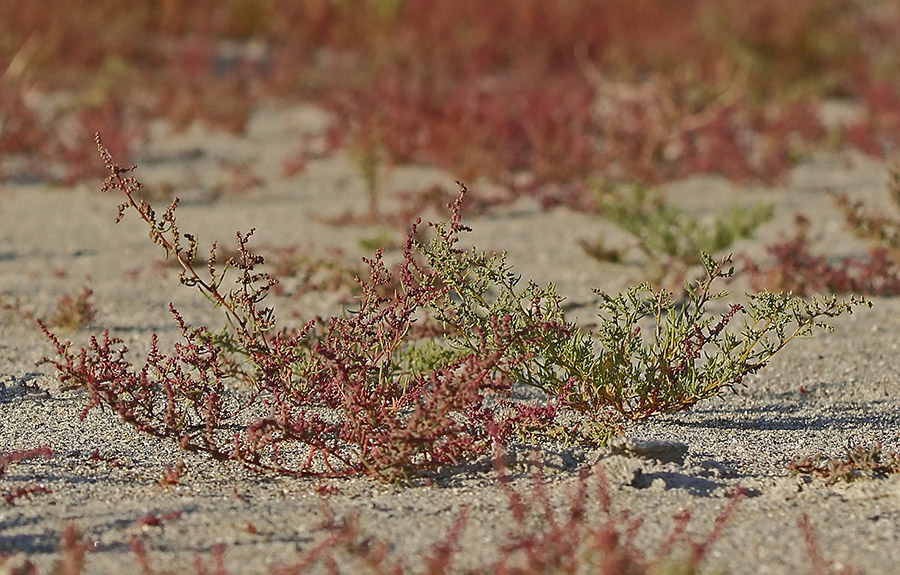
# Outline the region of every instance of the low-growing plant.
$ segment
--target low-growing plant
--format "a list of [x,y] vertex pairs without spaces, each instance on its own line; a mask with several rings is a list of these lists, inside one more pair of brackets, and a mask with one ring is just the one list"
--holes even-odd
[[[358,294],[358,283],[355,278],[365,274],[365,266],[359,263],[348,261],[348,257],[339,250],[332,250],[325,254],[316,254],[309,249],[295,245],[274,247],[268,249],[269,256],[266,263],[275,277],[282,278],[292,277],[298,279],[297,292],[302,293],[319,291],[346,292],[354,296]],[[281,290],[281,285],[277,285],[272,287],[278,294]]]
[[[900,263],[900,218],[887,216],[881,212],[877,215],[873,215],[867,211],[862,201],[850,199],[847,194],[839,194],[832,192],[835,203],[841,211],[850,230],[856,236],[871,242],[880,248],[888,251],[891,260]],[[889,179],[886,186],[889,198],[895,209],[900,209],[900,166],[896,166],[889,171]]]
[[121,467],[122,462],[116,458],[112,456],[103,455],[98,447],[94,450],[89,458],[90,463],[95,466],[104,463],[109,468],[114,468]]
[[[834,202],[843,215],[847,226],[854,235],[869,242],[870,246],[866,257],[845,257],[837,261],[814,253],[810,246],[810,221],[804,216],[798,214],[795,219],[795,233],[793,237],[768,246],[767,251],[774,262],[766,264],[747,261],[747,266],[754,289],[790,290],[801,295],[818,292],[855,293],[867,295],[894,296],[900,294],[900,219],[885,214],[872,215],[861,200],[852,200],[848,195],[831,192]],[[900,169],[894,168],[890,172],[887,188],[889,198],[896,208],[900,208]]]
[[[48,459],[52,458],[52,453],[49,447],[45,446],[35,448],[16,451],[0,456],[0,477],[4,476],[9,465],[20,462],[42,457]],[[30,499],[34,496],[52,493],[51,489],[45,486],[30,482],[23,485],[14,485],[0,493],[0,497],[9,505],[14,505],[16,501],[23,498]]]
[[884,156],[896,151],[900,146],[900,89],[891,81],[877,80],[861,88],[860,100],[864,106],[864,112],[859,119],[846,127],[843,136],[848,145],[874,156]]
[[[209,573],[216,575],[227,575],[228,573],[225,568],[224,563],[224,557],[225,545],[220,543],[213,546],[209,551],[209,555],[211,570],[208,570],[205,563],[200,555],[195,555],[193,562],[194,572],[197,575],[206,575]],[[134,535],[129,542],[129,547],[132,554],[143,575],[163,575],[153,567],[150,558],[143,541],[139,537]],[[80,572],[74,572],[70,575],[80,575]],[[168,570],[162,573],[169,573]],[[187,573],[186,569],[183,573]]]
[[546,491],[546,484],[538,466],[530,493],[524,496],[510,487],[504,469],[500,467],[500,479],[505,488],[509,509],[513,516],[514,526],[507,535],[508,542],[502,547],[503,552],[494,572],[526,575],[540,573],[580,573],[585,571],[605,575],[634,574],[698,573],[712,545],[718,540],[744,493],[743,489],[737,488],[714,520],[712,529],[698,542],[684,535],[691,517],[689,511],[685,510],[676,515],[673,527],[655,554],[647,553],[637,542],[642,520],[631,516],[627,509],[614,514],[609,487],[602,466],[597,466],[593,471],[594,495],[589,495],[589,475],[583,472],[571,497],[570,503],[561,517],[554,511]]
[[23,310],[21,302],[19,298],[12,298],[4,294],[0,294],[0,313],[12,316],[20,316],[26,318],[30,318],[32,314]]
[[181,460],[176,463],[174,467],[168,465],[162,474],[158,482],[159,486],[163,487],[167,490],[180,483],[185,473],[186,467],[185,461]]
[[815,293],[855,293],[868,295],[889,296],[900,294],[900,269],[888,250],[880,247],[872,247],[865,258],[847,257],[835,260],[814,252],[810,244],[809,230],[811,221],[799,214],[795,218],[795,231],[794,236],[766,247],[766,251],[774,261],[766,264],[752,261],[745,257],[745,266],[754,289],[766,289],[791,292],[800,295],[807,295]]
[[[77,330],[87,326],[96,319],[98,311],[92,300],[93,293],[90,288],[84,287],[81,292],[75,294],[65,293],[59,297],[54,308],[49,317],[45,320],[49,325],[70,330]],[[25,320],[32,324],[37,314],[32,307],[28,305],[20,298],[12,298],[0,293],[0,313]]]
[[862,445],[845,447],[844,458],[834,457],[829,457],[823,454],[795,459],[788,464],[788,468],[791,473],[797,475],[810,475],[822,478],[828,485],[841,481],[850,481],[860,478],[881,478],[900,472],[900,454],[893,452],[884,452],[880,443],[876,443],[868,446]]
[[[511,272],[500,256],[473,255],[444,279],[456,294],[435,312],[437,319],[455,328],[448,337],[455,346],[471,350],[485,342],[468,340],[465,334],[486,329],[488,319],[502,314],[521,333],[530,333],[532,337],[519,339],[515,349],[518,357],[528,359],[510,365],[513,380],[541,389],[570,407],[596,414],[608,410],[625,419],[641,419],[658,414],[683,410],[702,400],[720,395],[726,389],[740,384],[745,376],[756,372],[791,341],[829,327],[822,321],[851,311],[854,305],[870,305],[857,297],[843,302],[832,296],[807,300],[765,291],[748,295],[747,304],[731,304],[727,312],[717,317],[707,309],[711,302],[724,298],[728,292],[713,292],[714,281],[733,275],[729,256],[718,262],[703,253],[706,279],[686,287],[687,300],[683,302],[664,291],[655,291],[645,283],[613,296],[598,291],[601,324],[593,335],[566,321],[560,306],[562,299],[551,287],[543,290],[531,282],[521,293],[514,290],[519,277]],[[494,286],[501,292],[493,303],[488,303],[488,293]],[[736,318],[746,318],[738,330],[731,325]],[[645,338],[641,333],[649,326],[649,333]],[[442,260],[430,260],[443,267]]]
[[4,475],[9,465],[15,463],[40,457],[48,459],[52,458],[52,453],[49,447],[45,446],[41,446],[36,448],[16,451],[0,456],[0,478]]
[[49,325],[73,330],[82,328],[88,325],[96,319],[98,311],[91,301],[91,297],[93,293],[91,289],[86,287],[77,295],[63,294],[58,301],[55,312],[49,320]]
[[[664,200],[662,194],[641,186],[633,186],[625,190],[602,191],[597,194],[602,215],[618,227],[630,234],[651,267],[649,280],[651,284],[676,291],[686,282],[685,274],[695,264],[699,253],[715,254],[728,249],[739,239],[751,236],[761,224],[772,218],[773,210],[770,205],[757,204],[750,208],[738,207],[716,215],[709,221],[691,217]],[[590,256],[600,259],[622,259],[618,252],[607,247],[601,239],[595,242],[583,242],[582,246]]]
[[140,527],[164,527],[166,523],[182,518],[183,513],[181,510],[165,513],[149,512],[133,522]]
[[[341,295],[341,300],[350,303],[360,294],[357,278],[366,274],[367,267],[361,262],[351,260],[339,249],[330,249],[322,253],[310,247],[296,244],[280,245],[267,244],[256,250],[268,254],[264,263],[264,269],[274,277],[282,280],[292,278],[289,289],[281,282],[273,284],[270,288],[271,293],[281,296],[301,296],[307,293],[324,291],[335,292]],[[215,261],[226,261],[242,257],[237,249],[216,245]],[[178,259],[167,257],[158,262],[160,268],[182,270]],[[195,253],[190,263],[194,266],[205,266],[208,260],[208,254]]]
[[[735,385],[759,369],[793,339],[826,327],[822,320],[847,312],[866,301],[819,298],[808,301],[766,292],[750,295],[747,305],[734,304],[721,318],[709,312],[706,305],[725,295],[711,291],[714,280],[731,275],[728,258],[718,263],[704,255],[707,279],[688,288],[689,304],[681,305],[644,285],[614,296],[599,293],[601,324],[595,335],[582,330],[567,319],[553,285],[542,288],[530,281],[523,287],[503,255],[457,248],[461,233],[470,230],[461,220],[464,185],[447,221],[432,225],[431,240],[419,239],[418,222],[411,227],[397,273],[388,272],[380,251],[366,262],[370,277],[359,282],[361,296],[357,309],[347,315],[309,321],[298,328],[277,328],[274,310],[261,304],[278,279],[257,269],[265,260],[247,247],[253,232],[236,234],[238,254],[220,268],[214,243],[202,276],[195,265],[199,240],[177,228],[177,198],[159,217],[148,203],[134,199],[142,185],[114,162],[97,135],[97,146],[110,174],[103,188],[124,194],[118,220],[131,208],[149,225],[151,238],[182,266],[181,283],[197,289],[224,313],[228,324],[220,331],[192,327],[169,305],[183,338],[169,355],[161,352],[154,334],[142,367],[133,364],[123,343],[106,333],[75,352],[41,324],[57,353],[54,364],[64,384],[87,389],[89,399],[82,415],[103,405],[143,433],[176,441],[182,448],[259,470],[304,475],[365,474],[385,480],[404,480],[426,471],[484,455],[514,434],[560,436],[555,422],[559,408],[575,408],[586,415],[574,437],[601,443],[621,421],[681,410]],[[507,398],[515,382],[544,390],[552,401],[540,406],[516,404]],[[424,340],[417,327],[429,315],[436,322]],[[733,334],[730,323],[746,315],[742,329]],[[645,343],[641,335],[641,322],[653,327]],[[224,288],[233,271],[234,288]]]
[[5,491],[0,497],[9,505],[14,505],[16,500],[25,498],[30,500],[34,495],[40,495],[53,493],[51,489],[45,486],[32,483],[29,483],[21,486],[15,486]]
[[[501,463],[498,470],[512,519],[510,526],[503,534],[496,559],[465,571],[455,568],[454,559],[462,553],[459,539],[465,531],[470,513],[467,509],[458,514],[442,540],[435,543],[422,563],[428,575],[445,575],[451,573],[500,573],[514,575],[597,573],[604,575],[660,575],[666,573],[699,573],[712,545],[720,538],[742,496],[740,488],[733,494],[716,517],[709,532],[697,542],[686,536],[686,528],[691,518],[687,510],[678,514],[666,539],[654,553],[642,548],[638,541],[642,519],[631,516],[628,511],[614,512],[609,488],[602,468],[598,466],[592,474],[581,473],[566,505],[561,513],[553,508],[539,464],[530,489],[524,492],[512,488],[506,471]],[[301,575],[316,565],[327,565],[333,573],[362,573],[374,575],[401,575],[415,570],[413,564],[393,558],[388,543],[381,537],[364,535],[354,514],[339,521],[329,513],[323,526],[328,535],[294,564],[273,568],[273,575]]]
[[368,217],[371,222],[377,221],[380,216],[380,191],[379,173],[383,168],[381,145],[376,136],[369,132],[359,136],[350,150],[350,155],[364,184],[368,201]]
[[[98,146],[110,172],[104,189],[118,189],[127,199],[119,208],[119,220],[130,207],[150,226],[152,239],[182,266],[181,282],[198,289],[217,307],[223,308],[229,325],[221,332],[188,327],[174,308],[170,307],[184,337],[171,357],[160,352],[154,335],[144,366],[137,369],[126,359],[127,349],[106,333],[75,354],[44,327],[60,358],[53,362],[65,383],[86,387],[91,396],[85,411],[101,404],[110,407],[126,422],[149,434],[174,439],[186,450],[206,453],[217,459],[237,461],[256,469],[298,474],[367,474],[391,481],[487,452],[495,440],[501,440],[504,427],[484,405],[486,394],[507,392],[509,383],[498,366],[507,361],[502,349],[441,355],[434,365],[420,366],[406,339],[424,309],[443,294],[435,272],[423,269],[413,258],[411,238],[399,273],[401,290],[382,296],[378,288],[393,281],[379,254],[368,262],[369,280],[360,282],[362,301],[353,315],[328,319],[317,331],[313,320],[296,330],[276,332],[273,309],[260,306],[276,279],[255,269],[264,260],[246,247],[252,233],[237,235],[239,258],[230,258],[222,272],[217,268],[215,244],[207,262],[208,277],[200,277],[194,263],[198,248],[197,238],[180,232],[175,221],[176,199],[160,218],[147,203],[133,199],[141,185],[113,162],[98,137]],[[242,425],[242,431],[234,435],[222,429],[248,410],[224,387],[230,377],[250,385],[253,403],[269,413]],[[229,267],[237,270],[236,287],[226,291],[223,285]],[[486,339],[492,335],[470,333],[470,337]],[[283,454],[293,448],[307,452]],[[498,320],[494,331],[504,329]]]

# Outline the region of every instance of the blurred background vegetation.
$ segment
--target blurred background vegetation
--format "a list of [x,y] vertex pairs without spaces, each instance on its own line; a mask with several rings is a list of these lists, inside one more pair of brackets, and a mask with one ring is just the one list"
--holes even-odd
[[[900,4],[889,0],[759,0],[750,4],[735,0],[350,0],[223,0],[116,2],[97,0],[0,1],[0,177],[53,179],[68,182],[96,175],[92,134],[101,129],[113,154],[124,161],[139,149],[150,119],[163,118],[180,127],[199,120],[217,129],[239,132],[260,102],[314,102],[334,114],[330,138],[336,147],[372,148],[388,162],[434,164],[464,178],[484,177],[523,193],[540,193],[549,204],[589,194],[589,180],[654,183],[699,173],[718,173],[734,179],[777,180],[795,162],[814,150],[854,148],[873,155],[891,154],[900,145]],[[48,170],[48,161],[66,169]]]

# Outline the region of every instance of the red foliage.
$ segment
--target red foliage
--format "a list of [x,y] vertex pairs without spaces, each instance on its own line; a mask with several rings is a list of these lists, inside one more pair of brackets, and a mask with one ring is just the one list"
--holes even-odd
[[52,453],[48,446],[42,446],[32,449],[15,451],[2,456],[0,456],[0,476],[4,475],[7,468],[10,464],[39,457],[43,457],[50,460]]
[[849,144],[871,155],[880,156],[896,151],[900,145],[900,91],[897,86],[881,83],[869,87],[863,95],[865,114],[864,118],[846,128],[845,138]]
[[150,512],[134,522],[139,526],[144,527],[162,527],[166,522],[179,519],[183,515],[182,511],[175,511],[173,512],[159,514],[154,512]]
[[[46,360],[57,368],[62,383],[86,389],[90,396],[81,417],[94,407],[108,407],[126,423],[147,434],[176,441],[183,450],[206,454],[220,461],[236,461],[253,469],[307,476],[368,475],[393,482],[484,454],[514,430],[513,422],[501,420],[486,406],[489,396],[506,396],[511,386],[505,368],[509,353],[528,333],[519,333],[506,318],[490,318],[489,327],[471,336],[482,343],[470,351],[422,368],[404,365],[399,359],[426,307],[444,296],[447,288],[437,281],[437,272],[420,263],[413,253],[416,224],[410,231],[396,281],[381,260],[381,252],[367,262],[369,278],[359,281],[361,296],[356,312],[276,333],[273,310],[260,304],[278,280],[256,269],[265,261],[247,247],[252,233],[236,234],[237,251],[227,264],[236,272],[235,287],[226,292],[213,245],[207,264],[208,279],[197,272],[197,242],[193,235],[180,233],[175,218],[177,199],[158,217],[150,205],[133,199],[141,184],[115,163],[97,136],[97,145],[110,173],[103,189],[120,191],[126,199],[119,209],[119,219],[131,208],[150,226],[152,238],[182,266],[181,283],[195,287],[224,310],[233,329],[216,334],[204,327],[190,328],[171,304],[170,309],[183,337],[170,354],[161,353],[154,334],[144,363],[133,365],[122,342],[107,335],[90,338],[89,346],[73,352],[41,323],[42,329],[55,348],[58,359]],[[460,222],[460,201],[454,202],[445,241],[451,246],[464,226]],[[234,378],[247,384],[252,392],[248,401],[241,400],[226,390],[226,381]],[[529,413],[518,413],[513,419],[528,419]],[[168,483],[178,480],[177,467]]]
[[[811,102],[836,95],[861,100],[867,111],[864,121],[847,129],[846,143],[879,154],[895,147],[900,105],[895,84],[880,84],[878,70],[890,59],[900,20],[845,0],[764,0],[747,7],[710,0],[569,2],[521,0],[435,2],[418,0],[353,7],[340,3],[299,0],[271,3],[202,0],[183,7],[170,2],[138,7],[106,2],[54,1],[40,5],[1,0],[3,42],[0,53],[0,150],[65,162],[65,173],[37,175],[67,181],[90,176],[90,163],[79,153],[88,134],[115,120],[121,143],[108,142],[121,159],[139,142],[148,118],[164,116],[180,127],[197,120],[238,132],[261,97],[311,98],[335,112],[336,129],[348,141],[374,137],[389,160],[434,163],[467,178],[488,177],[513,188],[537,193],[547,204],[586,205],[585,183],[598,173],[606,179],[656,181],[707,171],[734,178],[778,179],[792,159],[823,140]],[[33,96],[59,91],[92,94],[88,104],[39,114]],[[773,114],[770,102],[785,111]]]
[[52,493],[52,490],[44,486],[43,486],[30,483],[23,486],[15,486],[5,492],[2,497],[7,504],[13,505],[17,499],[24,498],[31,499],[32,496],[36,495]]
[[870,248],[868,258],[844,258],[838,261],[831,261],[825,256],[811,253],[808,236],[809,221],[799,214],[796,218],[796,235],[792,238],[769,246],[765,249],[775,262],[765,265],[747,261],[747,267],[754,290],[789,291],[799,295],[818,293],[854,293],[867,295],[894,296],[900,294],[900,267],[888,249],[879,247]]

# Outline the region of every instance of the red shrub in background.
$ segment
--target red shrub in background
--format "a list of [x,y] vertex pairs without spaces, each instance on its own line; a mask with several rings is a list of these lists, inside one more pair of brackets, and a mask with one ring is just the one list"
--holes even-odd
[[[0,144],[8,151],[59,160],[59,150],[83,150],[100,117],[118,117],[132,128],[104,130],[107,134],[124,133],[117,157],[137,145],[148,117],[165,116],[179,126],[198,119],[229,130],[240,130],[261,97],[311,98],[335,112],[336,128],[350,145],[358,138],[376,139],[386,160],[434,163],[467,178],[483,176],[515,188],[538,193],[546,203],[584,204],[584,181],[597,175],[607,179],[651,182],[715,171],[733,178],[777,179],[795,158],[821,142],[825,134],[817,124],[814,102],[828,97],[854,98],[866,108],[863,121],[847,130],[845,143],[878,154],[895,147],[899,106],[892,41],[900,27],[900,17],[888,1],[860,7],[848,0],[765,0],[749,6],[705,0],[670,3],[652,0],[559,2],[545,0],[451,1],[409,0],[360,4],[299,0],[271,3],[202,0],[185,5],[171,2],[130,4],[52,0],[40,4],[0,0]],[[42,97],[61,89],[75,97],[53,114],[36,113]],[[85,158],[71,153],[61,157],[70,167],[64,174],[38,174],[66,181],[84,177]],[[61,135],[54,129],[64,117],[72,126]],[[82,109],[104,111],[84,115]]]
[[867,258],[844,258],[835,262],[823,255],[814,253],[811,249],[808,235],[809,221],[802,216],[797,216],[796,232],[793,237],[771,245],[765,249],[775,261],[766,265],[747,261],[747,267],[754,290],[768,289],[772,291],[789,291],[799,295],[807,295],[815,293],[855,293],[868,295],[891,296],[900,295],[900,267],[887,249],[876,247],[870,250]]

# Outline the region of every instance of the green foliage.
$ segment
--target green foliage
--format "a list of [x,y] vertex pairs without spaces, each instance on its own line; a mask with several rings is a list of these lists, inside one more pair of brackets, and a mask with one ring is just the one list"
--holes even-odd
[[[829,328],[823,320],[851,312],[853,306],[871,304],[855,297],[842,302],[834,297],[805,299],[765,291],[749,295],[746,305],[732,304],[726,313],[718,315],[708,309],[711,302],[724,298],[728,292],[712,292],[714,281],[734,274],[727,257],[718,262],[703,253],[706,279],[686,287],[687,302],[675,300],[670,293],[642,284],[615,295],[598,292],[601,324],[595,333],[586,332],[567,320],[561,308],[562,299],[551,286],[540,288],[531,282],[518,291],[519,277],[511,272],[502,255],[452,251],[450,242],[433,241],[424,253],[450,291],[435,313],[437,318],[453,327],[452,344],[470,350],[479,342],[467,334],[486,332],[500,318],[516,343],[506,349],[514,354],[508,358],[508,374],[520,383],[539,388],[571,407],[594,414],[612,411],[619,417],[634,420],[685,409],[741,383],[745,376],[757,372],[794,338],[812,335],[815,331]],[[740,329],[732,329],[736,318],[744,318]]]
[[[750,208],[738,207],[717,214],[709,221],[690,217],[677,208],[665,202],[662,194],[641,186],[633,186],[626,190],[604,191],[598,193],[598,201],[602,214],[613,223],[634,237],[638,248],[645,255],[652,267],[649,280],[651,284],[673,289],[684,282],[684,275],[700,253],[716,254],[731,247],[738,239],[750,237],[761,224],[771,219],[773,212],[771,205],[759,203]],[[600,242],[583,245],[587,253],[597,258],[609,257],[611,251]]]
[[[581,394],[576,398],[591,410],[609,404],[628,419],[642,419],[656,414],[682,410],[702,400],[720,395],[723,390],[741,383],[744,377],[759,370],[794,338],[811,335],[815,330],[829,328],[822,320],[851,311],[852,305],[866,305],[864,300],[840,301],[833,297],[808,300],[769,292],[749,294],[746,305],[732,303],[726,313],[718,315],[708,309],[710,303],[725,297],[727,292],[712,292],[714,281],[733,275],[729,257],[717,262],[704,253],[703,262],[708,277],[687,288],[687,302],[674,301],[668,292],[653,291],[646,283],[614,296],[601,294],[600,315],[602,322],[596,334],[602,349],[596,356],[585,343],[573,348],[571,357],[584,377],[579,383]],[[652,332],[643,337],[642,326],[648,319]],[[733,329],[736,318],[744,319],[739,328]]]
[[[432,311],[435,318],[445,327],[447,342],[454,348],[473,350],[486,343],[490,350],[505,349],[509,362],[506,368],[516,381],[537,387],[548,377],[556,377],[558,366],[554,363],[555,350],[564,347],[578,329],[567,320],[561,306],[563,299],[552,284],[543,289],[531,280],[520,289],[521,276],[513,272],[503,253],[488,253],[472,248],[466,251],[456,248],[459,232],[470,230],[455,217],[451,221],[435,224],[435,237],[427,244],[418,244],[417,248],[435,273],[432,281],[447,288],[444,297],[437,301]],[[457,216],[462,194],[455,207]]]

